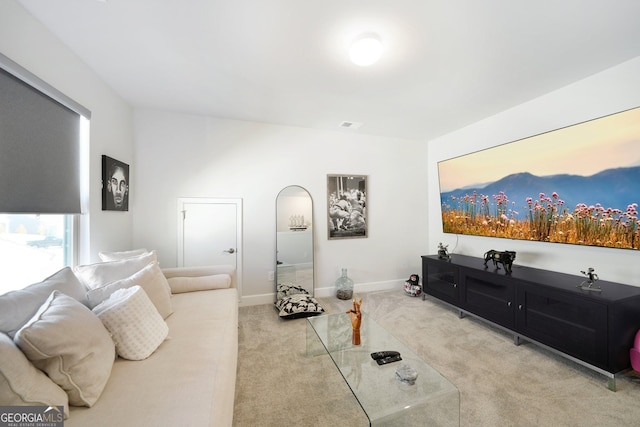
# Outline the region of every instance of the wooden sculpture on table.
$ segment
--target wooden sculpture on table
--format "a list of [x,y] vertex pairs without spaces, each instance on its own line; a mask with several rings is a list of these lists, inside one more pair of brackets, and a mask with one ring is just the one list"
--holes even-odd
[[360,309],[362,304],[362,298],[358,301],[353,298],[353,308],[346,312],[350,314],[352,326],[352,345],[361,345],[360,333],[360,329],[362,317],[362,314]]

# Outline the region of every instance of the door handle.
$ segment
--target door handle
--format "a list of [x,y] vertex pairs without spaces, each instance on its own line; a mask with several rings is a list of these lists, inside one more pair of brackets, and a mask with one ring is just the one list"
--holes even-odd
[[225,252],[232,254],[235,253],[235,249],[234,248],[231,248],[226,250],[222,251]]

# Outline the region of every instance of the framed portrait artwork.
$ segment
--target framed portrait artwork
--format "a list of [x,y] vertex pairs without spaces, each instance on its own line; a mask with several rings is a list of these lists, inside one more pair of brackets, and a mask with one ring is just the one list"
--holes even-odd
[[366,238],[368,235],[368,214],[367,199],[368,195],[367,180],[367,176],[361,175],[327,175],[327,185],[328,227],[328,239],[334,239],[357,238]]
[[128,211],[129,193],[129,165],[102,154],[102,210],[117,211]]

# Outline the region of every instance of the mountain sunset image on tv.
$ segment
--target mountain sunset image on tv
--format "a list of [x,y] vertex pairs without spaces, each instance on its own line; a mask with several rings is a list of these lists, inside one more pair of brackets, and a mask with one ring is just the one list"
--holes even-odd
[[443,232],[448,233],[617,248],[640,249],[640,233],[638,225],[638,205],[640,201],[640,108],[636,108],[440,162],[438,168]]

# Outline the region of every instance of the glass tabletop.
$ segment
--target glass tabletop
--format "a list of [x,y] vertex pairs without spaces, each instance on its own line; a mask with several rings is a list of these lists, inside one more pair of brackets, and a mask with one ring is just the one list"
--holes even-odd
[[[328,353],[369,419],[371,426],[394,425],[416,425],[459,426],[459,393],[456,387],[378,324],[367,313],[362,314],[361,337],[361,345],[355,346],[351,343],[352,331],[350,316],[345,313],[334,314],[307,318],[307,354],[313,356]],[[379,365],[371,358],[370,353],[388,350],[399,351],[403,360],[385,365]],[[417,371],[418,375],[414,385],[410,385],[402,382],[397,378],[396,371],[401,365],[408,365]]]

